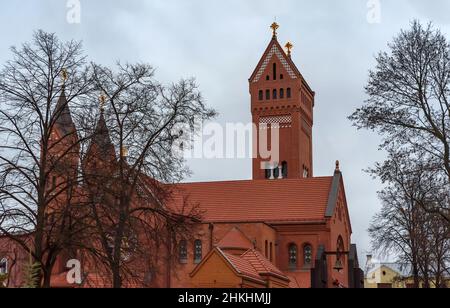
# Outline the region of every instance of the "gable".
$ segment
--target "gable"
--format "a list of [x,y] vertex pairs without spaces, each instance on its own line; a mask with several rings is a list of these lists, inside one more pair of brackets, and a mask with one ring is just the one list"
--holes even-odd
[[329,218],[334,217],[339,206],[343,206],[344,216],[345,214],[345,220],[348,222],[350,235],[352,232],[351,222],[350,218],[347,203],[344,184],[342,174],[340,171],[336,171],[333,178],[331,188],[329,194],[325,217]]
[[294,79],[298,79],[300,77],[297,69],[293,63],[286,55],[284,51],[276,40],[272,40],[272,41],[250,79],[251,82],[255,83],[259,81],[268,67],[274,57],[278,59],[284,69],[288,74],[290,78]]

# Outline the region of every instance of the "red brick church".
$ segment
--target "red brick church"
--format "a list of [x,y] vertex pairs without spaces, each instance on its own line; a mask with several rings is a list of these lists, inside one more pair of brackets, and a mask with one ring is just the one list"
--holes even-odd
[[[191,241],[176,242],[176,262],[167,259],[163,251],[155,272],[146,286],[166,288],[330,288],[335,287],[362,288],[362,273],[359,268],[356,247],[351,241],[352,229],[347,204],[343,176],[338,162],[332,176],[314,177],[312,139],[313,133],[315,94],[290,57],[292,45],[288,43],[285,51],[278,41],[276,32],[279,25],[272,24],[273,37],[249,80],[252,118],[259,134],[275,123],[280,127],[279,162],[270,163],[260,156],[253,159],[253,179],[244,181],[212,182],[179,184],[174,186],[176,194],[172,202],[180,202],[185,197],[198,204],[204,214]],[[16,276],[15,283],[20,286],[20,269],[8,268],[8,252],[2,249],[0,244],[0,268]],[[55,272],[54,287],[66,286],[63,280],[65,270]],[[90,279],[90,283],[80,287],[106,286],[98,279]],[[106,147],[111,146],[106,142],[100,142]]]

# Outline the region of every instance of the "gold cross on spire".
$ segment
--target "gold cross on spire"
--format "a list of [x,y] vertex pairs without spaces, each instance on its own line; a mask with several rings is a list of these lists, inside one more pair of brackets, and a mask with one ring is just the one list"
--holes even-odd
[[99,98],[100,100],[100,111],[103,112],[104,110],[104,108],[106,100],[106,95],[103,93],[102,93]]
[[272,29],[273,33],[273,37],[276,38],[277,36],[277,31],[279,28],[279,24],[276,22],[275,22],[269,27]]
[[290,58],[291,55],[291,52],[294,46],[291,42],[287,42],[285,46],[285,47],[287,50],[287,54]]
[[64,86],[66,82],[68,78],[68,76],[67,69],[65,68],[63,68],[61,74],[61,76],[63,80],[63,84]]

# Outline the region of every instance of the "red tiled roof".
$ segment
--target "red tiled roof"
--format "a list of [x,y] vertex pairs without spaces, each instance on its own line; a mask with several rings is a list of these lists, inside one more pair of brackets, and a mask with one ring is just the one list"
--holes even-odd
[[222,251],[223,250],[218,249],[218,251],[224,255],[225,257],[231,264],[241,275],[260,280],[260,281],[264,281],[264,276],[269,276],[267,275],[275,276],[284,280],[289,281],[289,278],[284,274],[274,265],[257,251],[254,249],[250,249],[246,252],[240,256],[236,256]]
[[244,276],[256,279],[263,282],[262,278],[256,270],[249,261],[244,259],[241,257],[226,253],[222,252],[225,257],[238,272],[240,274]]
[[262,255],[261,253],[254,249],[251,249],[244,253],[241,257],[246,260],[249,261],[259,274],[271,274],[279,276],[283,278],[287,278],[281,270],[280,270]]
[[254,247],[253,243],[243,234],[238,228],[234,228],[228,232],[217,245],[219,247],[222,249],[229,249],[233,248],[244,249],[250,249]]
[[296,180],[248,181],[213,182],[181,184],[175,185],[187,201],[193,204],[197,204],[203,212],[203,221],[208,222],[277,222],[300,221],[320,221],[324,220],[333,177],[322,177]]

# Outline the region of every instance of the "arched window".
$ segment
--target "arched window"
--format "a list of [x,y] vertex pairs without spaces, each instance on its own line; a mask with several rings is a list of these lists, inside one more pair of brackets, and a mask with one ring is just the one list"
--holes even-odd
[[194,262],[198,264],[199,263],[201,262],[202,258],[202,241],[200,240],[196,240],[194,243]]
[[284,79],[284,75],[282,74],[280,74],[280,79],[283,80]]
[[278,166],[276,166],[273,170],[273,175],[275,179],[278,179],[280,176],[280,171]]
[[290,245],[289,246],[289,268],[293,269],[297,268],[298,255],[298,251],[297,246],[296,244],[292,244]]
[[270,100],[270,96],[271,94],[270,90],[266,90],[266,100]]
[[286,178],[284,179],[288,178],[288,164],[287,162],[283,162],[282,165],[282,174],[283,178]]
[[264,95],[263,91],[261,89],[259,92],[259,100],[262,101],[264,97],[263,95]]
[[291,88],[287,88],[287,98],[291,98],[292,94],[291,92]]
[[0,262],[0,274],[8,274],[8,262],[6,258],[3,258]]
[[187,241],[185,240],[181,240],[179,244],[179,260],[181,263],[185,263],[187,261],[188,257],[187,245]]
[[280,99],[284,99],[284,90],[282,87],[280,90]]
[[266,76],[266,81],[269,81],[270,79],[269,75]]
[[266,169],[265,172],[265,177],[266,179],[270,179],[272,174],[272,170],[269,168],[270,169]]
[[309,244],[305,244],[303,250],[303,254],[304,266],[311,266],[312,264],[312,246]]
[[275,88],[273,91],[273,99],[276,100],[278,98],[277,91]]
[[276,63],[273,63],[273,80],[277,80],[277,67]]

